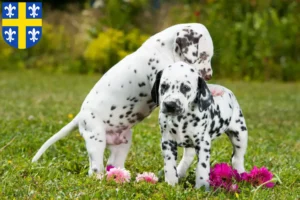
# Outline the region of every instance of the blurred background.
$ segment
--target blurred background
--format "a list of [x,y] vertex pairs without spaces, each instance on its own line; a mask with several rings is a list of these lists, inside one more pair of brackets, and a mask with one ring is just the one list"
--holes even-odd
[[300,80],[300,0],[176,0],[62,0],[58,1],[52,0],[43,0],[43,38],[35,47],[25,50],[15,49],[6,44],[1,36],[0,43],[0,70],[12,71],[35,70],[50,73],[71,73],[84,74],[103,73],[124,57],[134,51],[150,36],[170,26],[180,23],[198,22],[203,24],[208,28],[214,42],[215,52],[212,62],[214,73],[213,79],[228,79],[249,81],[253,80],[264,81],[274,80],[283,81],[293,81]]

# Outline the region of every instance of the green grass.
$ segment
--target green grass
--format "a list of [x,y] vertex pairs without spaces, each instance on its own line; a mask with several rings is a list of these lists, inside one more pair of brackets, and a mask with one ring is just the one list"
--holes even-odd
[[[34,154],[45,141],[69,121],[68,114],[77,114],[83,100],[89,91],[99,78],[95,76],[63,75],[47,75],[34,72],[18,73],[0,72],[0,148],[10,144],[0,151],[0,199],[60,199],[187,199],[235,199],[236,195],[218,191],[205,192],[193,188],[194,171],[195,163],[191,168],[189,176],[176,187],[171,187],[162,181],[155,185],[131,183],[118,186],[112,183],[101,182],[87,176],[88,162],[84,141],[76,131],[54,145],[42,156],[38,163],[32,164],[31,160]],[[254,83],[219,81],[211,81],[221,84],[231,89],[237,97],[245,115],[249,131],[249,140],[245,163],[246,169],[249,170],[255,165],[260,167],[265,166],[278,176],[283,183],[277,185],[272,189],[260,189],[255,193],[253,188],[249,186],[240,187],[239,199],[300,199],[300,193],[300,139],[300,83],[290,83],[286,84],[274,82],[268,83]],[[160,137],[156,111],[146,120],[134,127],[133,144],[126,163],[126,168],[131,171],[133,179],[138,172],[151,171],[157,173],[163,168],[163,161],[160,150]],[[224,135],[213,142],[211,163],[229,162],[232,148],[228,138]]]

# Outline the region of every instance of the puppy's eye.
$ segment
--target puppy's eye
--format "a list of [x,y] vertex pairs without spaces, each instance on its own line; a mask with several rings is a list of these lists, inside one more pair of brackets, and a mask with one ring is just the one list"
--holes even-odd
[[180,90],[183,94],[184,94],[190,91],[191,89],[188,85],[182,84],[181,83]]
[[169,85],[164,83],[160,86],[161,88],[161,94],[163,94],[169,89]]

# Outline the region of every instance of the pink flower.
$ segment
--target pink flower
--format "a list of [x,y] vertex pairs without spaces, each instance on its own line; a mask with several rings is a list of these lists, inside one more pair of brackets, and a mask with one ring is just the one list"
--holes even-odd
[[108,170],[107,173],[107,180],[109,181],[113,180],[117,183],[122,183],[129,182],[130,180],[130,172],[124,169],[118,168],[110,168],[109,172]]
[[238,187],[238,185],[236,184],[232,184],[229,189],[230,192],[239,192]]
[[110,169],[115,168],[113,165],[109,165],[107,166],[106,167],[106,171],[110,171]]
[[141,174],[138,174],[136,178],[136,182],[139,182],[143,181],[154,184],[158,181],[158,178],[154,173],[150,172],[145,172]]
[[[258,186],[262,184],[271,180],[272,180],[273,176],[273,175],[268,169],[264,167],[260,168],[260,169],[255,166],[254,166],[252,170],[251,170],[249,174],[248,174],[244,177],[246,181],[251,183],[254,186]],[[263,186],[270,188],[274,187],[275,184],[271,182],[268,183]]]

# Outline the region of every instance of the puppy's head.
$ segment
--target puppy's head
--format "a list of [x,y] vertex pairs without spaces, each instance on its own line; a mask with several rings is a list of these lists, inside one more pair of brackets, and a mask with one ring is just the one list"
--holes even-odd
[[182,61],[187,63],[195,68],[199,75],[206,80],[211,79],[213,71],[211,67],[211,60],[213,56],[213,43],[210,35],[208,31],[204,25],[195,23],[194,24],[190,24],[185,27],[177,32],[174,40],[173,53],[175,61]]
[[155,82],[151,92],[152,98],[155,103],[160,106],[161,112],[165,114],[174,116],[183,114],[187,112],[192,104],[197,103],[200,111],[206,110],[210,106],[213,101],[212,96],[203,78],[199,77],[198,73],[195,68],[183,62],[177,62],[161,71],[157,74]]

